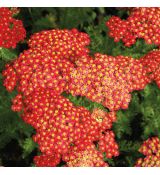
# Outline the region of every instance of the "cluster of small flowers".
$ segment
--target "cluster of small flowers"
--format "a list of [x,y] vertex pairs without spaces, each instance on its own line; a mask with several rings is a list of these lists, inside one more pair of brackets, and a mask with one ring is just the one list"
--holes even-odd
[[[51,155],[58,154],[63,156],[69,152],[74,148],[78,148],[74,154],[78,154],[78,151],[85,151],[87,146],[100,139],[100,135],[102,135],[102,132],[111,128],[112,126],[112,121],[115,121],[115,113],[105,113],[104,111],[102,116],[98,115],[98,119],[101,118],[101,122],[96,120],[95,115],[95,111],[101,111],[98,109],[96,109],[91,113],[83,107],[74,107],[72,103],[67,99],[61,96],[56,96],[58,97],[53,96],[53,99],[49,102],[50,106],[46,110],[46,107],[42,107],[41,101],[39,98],[38,100],[42,109],[41,114],[34,111],[37,106],[33,105],[32,108],[28,105],[32,102],[30,101],[26,105],[28,108],[28,114],[24,114],[23,120],[30,124],[35,128],[37,132],[35,136],[33,136],[34,141],[38,143],[41,151],[44,155]],[[111,157],[114,156],[118,156],[118,147],[114,146],[117,145],[114,139],[110,139],[110,144],[108,148],[110,152]],[[104,150],[100,150],[99,155],[106,151]],[[51,94],[48,95],[48,101],[51,97]],[[36,100],[32,97],[30,100],[34,101]],[[29,111],[33,111],[31,115]],[[99,112],[100,115],[103,112]],[[103,143],[107,145],[107,142]],[[33,113],[37,113],[33,115]],[[117,152],[117,154],[114,153]]]
[[35,48],[37,49],[30,49],[25,51],[20,55],[18,59],[14,61],[11,65],[6,65],[6,69],[7,70],[3,71],[3,75],[7,77],[4,81],[4,85],[8,91],[12,91],[18,82],[18,91],[23,93],[24,95],[28,95],[34,91],[37,90],[50,89],[54,89],[55,93],[57,94],[61,94],[64,90],[65,85],[65,81],[62,74],[64,74],[64,75],[69,73],[70,69],[70,68],[74,66],[68,60],[64,58],[60,60],[60,59],[55,60],[45,49]]
[[130,14],[128,18],[125,20],[123,20],[118,17],[114,16],[109,19],[106,23],[106,25],[109,29],[109,35],[114,38],[114,41],[117,42],[121,40],[121,38],[126,47],[127,46],[129,47],[135,43],[137,38],[143,38],[146,42],[148,44],[153,44],[160,45],[160,17],[160,8],[152,8],[154,7],[149,8],[143,7],[139,7],[141,8],[133,8],[130,10]]
[[75,147],[69,152],[63,156],[63,160],[67,162],[67,166],[70,167],[108,167],[109,165],[105,162],[103,160],[103,156],[100,152],[95,149],[95,145],[93,144],[89,144],[87,145],[85,150],[81,150],[77,147]]
[[3,84],[9,92],[13,91],[14,87],[15,88],[17,81],[18,80],[17,75],[14,69],[11,65],[7,64],[6,64],[5,68],[6,68],[2,73],[2,74],[5,78]]
[[129,57],[121,56],[114,57],[97,53],[94,58],[88,57],[84,57],[76,62],[77,67],[75,68],[73,67],[70,73],[71,74],[68,78],[68,87],[66,87],[67,91],[74,95],[79,95],[84,96],[95,102],[101,103],[111,111],[119,110],[120,108],[124,109],[128,108],[129,103],[131,99],[131,95],[130,92],[143,89],[149,81],[148,77],[146,76],[146,72],[143,68],[143,66],[140,61]]
[[88,46],[90,43],[90,39],[88,35],[88,34],[80,32],[76,29],[68,30],[67,29],[61,30],[56,30],[43,31],[35,34],[31,36],[31,38],[28,43],[29,46],[34,49],[35,48],[41,48],[48,52],[48,54],[56,60],[64,58],[68,59],[72,62],[76,61],[79,58],[85,55],[88,55],[89,51],[89,49],[85,46]]
[[155,81],[160,89],[160,50],[154,50],[150,52],[140,59],[140,60],[144,67],[145,70],[146,68],[147,75],[150,79],[150,81]]
[[154,137],[150,138],[144,142],[142,146],[140,147],[139,152],[140,152],[146,156],[145,158],[141,158],[137,161],[135,166],[138,167],[160,167],[160,139],[157,137]]
[[[18,94],[13,100],[12,110],[17,111],[22,111],[21,116],[25,122],[33,126],[36,130],[36,135],[33,136],[34,141],[38,143],[42,155],[34,158],[36,166],[56,166],[60,161],[62,157],[73,149],[73,147],[78,147],[77,155],[79,151],[87,151],[87,145],[93,144],[94,141],[99,141],[100,136],[105,132],[111,129],[112,123],[116,120],[116,116],[115,112],[106,113],[99,109],[95,109],[92,113],[83,107],[76,107],[67,99],[60,95],[62,92],[66,91],[68,84],[70,73],[75,66],[74,62],[78,62],[81,57],[87,57],[88,51],[86,47],[89,43],[89,38],[87,34],[80,33],[75,29],[71,30],[54,30],[41,32],[33,35],[30,40],[29,43],[30,48],[22,53],[19,58],[13,61],[10,65],[6,65],[6,70],[2,71],[5,78],[4,85],[8,91],[12,91],[16,87]],[[107,148],[111,151],[111,156],[117,156],[118,149],[115,142],[113,138],[109,142],[111,147]],[[104,150],[96,152],[95,153],[98,159],[96,163],[94,163],[95,166],[102,165],[108,165],[103,163],[100,154],[102,154]],[[98,165],[98,160],[100,161]]]
[[[61,154],[68,152],[72,144],[76,145],[80,145],[80,147],[84,149],[88,143],[92,142],[98,139],[101,132],[102,132],[102,128],[108,129],[112,126],[110,116],[106,115],[105,117],[108,118],[108,122],[104,128],[104,124],[102,124],[103,127],[99,126],[99,123],[94,119],[92,117],[89,111],[82,107],[74,107],[72,103],[67,99],[61,96],[53,96],[50,92],[45,91],[46,94],[44,95],[39,94],[38,100],[36,94],[35,97],[28,98],[27,104],[25,103],[27,107],[27,111],[23,114],[23,118],[26,122],[30,124],[35,128],[37,132],[35,136],[33,137],[34,141],[38,143],[40,147],[41,152],[48,155],[52,155],[55,152]],[[34,103],[37,99],[38,103]],[[44,100],[41,99],[46,99]]]
[[50,156],[48,155],[42,155],[36,156],[34,157],[34,161],[36,165],[36,166],[41,167],[54,167],[60,163],[61,158],[59,154],[55,154],[51,155]]
[[[61,96],[54,96],[51,94],[46,94],[48,97],[48,99],[43,97],[47,101],[43,102],[39,99],[37,99],[39,102],[39,106],[37,107],[38,103],[29,105],[31,101],[35,101],[35,98],[30,98],[30,102],[28,99],[28,104],[24,104],[28,107],[28,114],[23,113],[23,120],[30,124],[36,129],[37,133],[33,137],[34,141],[38,143],[41,151],[43,153],[42,158],[42,162],[40,161],[41,157],[38,158],[38,165],[36,158],[35,162],[37,166],[42,164],[44,166],[46,160],[46,165],[47,167],[51,155],[59,154],[53,158],[56,160],[52,162],[56,162],[59,160],[59,156],[65,156],[73,150],[74,150],[74,154],[78,156],[79,152],[83,153],[87,151],[86,149],[89,145],[93,144],[94,141],[103,140],[103,131],[107,130],[109,134],[109,130],[112,126],[112,122],[116,120],[115,113],[109,113],[103,112],[99,109],[96,109],[91,113],[83,107],[76,107],[67,99]],[[108,146],[105,151],[100,149],[98,152],[95,148],[94,152],[99,155],[102,155],[102,153],[107,152],[106,157],[110,158],[113,156],[119,156],[117,145],[115,141],[113,133],[111,133],[103,144]],[[95,166],[101,165],[102,159],[99,163],[99,158],[96,162],[101,164],[96,164]],[[63,160],[67,162],[68,167],[72,165],[65,159]],[[83,160],[79,159],[79,165],[76,166],[80,166]],[[50,104],[50,107],[46,108],[44,104]],[[43,111],[37,111],[34,109],[40,109],[40,105]],[[45,155],[45,158],[43,162],[43,155]],[[101,119],[99,122],[99,117]],[[92,161],[94,162],[94,158]],[[99,115],[102,114],[102,116]]]
[[99,150],[103,152],[105,152],[107,158],[110,158],[115,157],[119,155],[118,146],[116,142],[115,141],[115,136],[113,132],[114,131],[108,131],[106,132],[100,136],[98,146],[99,144]]
[[74,66],[72,62],[82,56],[87,54],[89,50],[85,47],[89,44],[90,40],[87,34],[78,32],[76,29],[70,30],[72,31],[66,30],[55,30],[45,31],[38,33],[34,34],[29,41],[30,48],[22,53],[17,60],[16,59],[12,65],[6,65],[6,69],[2,74],[7,77],[4,82],[4,86],[6,87],[8,91],[12,91],[16,85],[17,80],[18,82],[18,90],[25,95],[31,94],[34,90],[45,89],[54,89],[56,93],[60,94],[64,91],[65,83],[64,76],[67,77],[69,73],[71,68]]
[[17,43],[21,41],[25,38],[26,34],[26,32],[23,26],[23,24],[21,20],[18,20],[12,17],[14,14],[18,12],[18,9],[14,9],[16,8],[9,10],[11,9],[3,7],[1,8],[0,9],[0,47],[9,48],[15,48]]

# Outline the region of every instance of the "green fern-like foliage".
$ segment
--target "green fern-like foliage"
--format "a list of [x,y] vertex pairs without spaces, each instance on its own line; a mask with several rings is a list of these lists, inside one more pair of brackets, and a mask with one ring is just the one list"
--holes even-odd
[[6,61],[10,61],[14,59],[14,57],[15,59],[17,55],[16,54],[15,50],[11,50],[4,48],[0,48],[0,56],[1,60]]

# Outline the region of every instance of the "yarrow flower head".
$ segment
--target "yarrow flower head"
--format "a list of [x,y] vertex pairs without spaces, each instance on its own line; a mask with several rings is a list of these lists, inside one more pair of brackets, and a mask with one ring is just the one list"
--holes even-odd
[[11,10],[8,8],[2,7],[4,8],[0,8],[0,47],[9,48],[15,48],[18,42],[23,41],[26,35],[26,32],[24,28],[23,24],[21,20],[18,20],[12,17],[14,14],[18,13],[18,9],[16,8],[11,8]]
[[147,157],[143,158],[138,159],[135,166],[138,167],[160,167],[160,139],[157,137],[152,137],[145,141],[144,142],[140,148],[139,151],[140,152],[146,156]]
[[[65,154],[69,154],[73,149],[78,153],[79,151],[85,154],[85,158],[90,157],[86,165],[91,166],[108,166],[108,164],[103,161],[103,151],[99,150],[96,150],[96,147],[91,146],[91,150],[87,146],[99,141],[99,139],[103,132],[110,131],[113,122],[116,121],[116,112],[105,112],[99,109],[94,109],[92,112],[83,107],[74,106],[68,99],[62,96],[62,92],[68,91],[70,76],[72,76],[72,72],[78,65],[78,61],[86,57],[89,59],[87,46],[90,41],[88,35],[80,32],[75,29],[70,30],[53,30],[40,32],[33,35],[29,41],[30,48],[21,53],[19,57],[9,64],[6,65],[6,69],[3,71],[4,81],[4,85],[8,91],[12,91],[16,87],[18,94],[12,101],[12,111],[21,111],[21,116],[24,121],[34,127],[37,133],[33,136],[33,140],[38,143],[42,155],[34,157],[35,166],[57,166]],[[112,156],[118,156],[114,152],[118,148],[113,146],[115,143],[113,137],[110,142],[114,142],[110,146],[109,150],[112,150]],[[75,164],[72,166],[84,166],[83,160],[81,163]],[[69,166],[73,164],[70,161],[65,163]],[[89,163],[92,159],[93,163]]]
[[60,163],[61,159],[60,160],[60,155],[58,154],[54,154],[50,156],[48,155],[43,155],[35,156],[34,158],[34,162],[36,166],[41,167],[54,167],[58,164]]
[[150,52],[140,59],[140,60],[143,65],[145,70],[146,70],[147,74],[147,75],[150,79],[150,81],[155,81],[160,89],[160,50],[154,50]]
[[142,7],[138,8],[133,8],[129,9],[130,13],[129,17],[125,20],[123,20],[118,17],[114,16],[109,19],[106,23],[106,25],[109,29],[109,35],[114,38],[114,41],[117,42],[121,40],[122,38],[122,40],[126,47],[127,46],[129,47],[135,43],[137,38],[143,38],[146,42],[148,44],[153,44],[160,45],[160,17],[159,19],[160,12],[160,8],[156,8],[150,7],[151,8],[145,7]]
[[88,55],[89,51],[89,49],[85,46],[88,46],[90,44],[90,40],[89,36],[85,33],[80,32],[76,29],[69,30],[65,29],[63,30],[55,30],[43,31],[35,34],[31,36],[31,38],[28,43],[28,44],[32,49],[37,48],[42,48],[50,54],[50,56],[57,60],[60,59],[64,58],[68,59],[73,62],[77,60],[84,55]]
[[131,91],[144,89],[149,80],[143,67],[140,61],[129,57],[121,56],[114,57],[97,53],[94,58],[88,57],[84,57],[76,62],[77,68],[72,68],[68,81],[68,87],[66,87],[67,91],[73,95],[79,95],[84,96],[91,100],[95,102],[101,103],[111,111],[119,110],[120,108],[124,109],[128,108],[128,105],[131,99]]
[[96,150],[94,145],[93,144],[89,144],[89,146],[88,144],[84,150],[80,150],[77,148],[76,147],[67,154],[63,156],[63,160],[67,162],[67,166],[70,167],[108,167],[109,165],[105,162],[103,160],[103,156],[100,152]]
[[114,131],[109,131],[105,132],[100,136],[98,146],[99,144],[99,150],[104,153],[106,154],[104,155],[108,158],[110,158],[115,157],[119,155],[118,145],[115,141],[115,136],[113,132]]
[[70,69],[75,65],[71,62],[88,53],[88,49],[85,46],[89,44],[89,38],[87,34],[81,33],[74,29],[70,31],[68,30],[57,30],[45,31],[38,33],[34,34],[29,41],[30,48],[22,53],[17,60],[13,62],[13,64],[6,66],[6,70],[2,74],[7,77],[4,82],[4,86],[10,91],[12,91],[16,85],[16,81],[19,83],[18,90],[26,95],[30,93],[36,89],[55,89],[55,92],[61,94],[64,90],[65,85],[65,81],[63,77],[66,76],[67,78]]

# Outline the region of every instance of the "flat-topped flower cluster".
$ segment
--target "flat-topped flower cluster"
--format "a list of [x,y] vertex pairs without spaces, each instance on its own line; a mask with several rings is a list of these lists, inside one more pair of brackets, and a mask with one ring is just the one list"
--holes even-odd
[[18,13],[18,9],[17,8],[13,8],[9,9],[10,8],[1,7],[0,10],[0,47],[7,48],[15,48],[18,42],[23,41],[26,35],[26,31],[21,20],[18,20],[13,17],[14,14]]
[[150,138],[145,141],[144,142],[140,148],[139,151],[140,152],[146,157],[138,159],[135,166],[138,167],[160,167],[160,139],[157,137],[152,137]]
[[156,7],[155,8],[151,7],[150,8],[146,7],[142,7],[138,8],[131,8],[129,9],[130,13],[129,17],[125,20],[123,20],[120,18],[116,16],[111,17],[106,23],[106,25],[109,29],[109,36],[113,37],[115,42],[122,40],[125,45],[125,46],[129,47],[134,44],[135,44],[137,38],[141,38],[145,40],[147,44],[153,44],[160,45],[160,8]]

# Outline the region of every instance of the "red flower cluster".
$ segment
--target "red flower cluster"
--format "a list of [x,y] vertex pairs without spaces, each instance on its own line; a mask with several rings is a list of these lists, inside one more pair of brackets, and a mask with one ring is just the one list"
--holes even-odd
[[13,99],[12,100],[12,107],[11,107],[13,111],[21,111],[23,107],[23,99],[21,98],[23,98],[21,94],[19,94]]
[[88,144],[84,150],[79,150],[79,148],[78,147],[74,147],[70,152],[63,156],[63,160],[67,162],[67,166],[70,167],[108,167],[109,165],[103,161],[103,156],[100,152],[96,150],[94,145],[92,144]]
[[146,156],[145,158],[141,158],[137,161],[135,166],[138,167],[160,167],[160,139],[157,137],[154,137],[150,138],[144,142],[142,146],[140,147],[139,152],[140,152]]
[[59,154],[55,154],[50,156],[48,155],[44,155],[36,156],[34,157],[34,161],[36,165],[36,166],[41,167],[55,167],[58,163],[59,165],[61,158],[60,160],[60,155]]
[[90,57],[84,57],[76,62],[77,67],[73,68],[68,79],[68,91],[73,95],[78,95],[85,96],[91,100],[95,102],[101,103],[112,111],[119,110],[120,108],[124,109],[128,108],[128,105],[131,99],[131,95],[130,92],[143,89],[149,81],[146,75],[146,71],[143,69],[143,65],[139,61],[129,57],[121,56],[114,57],[110,56],[104,55],[97,53],[94,59]]
[[26,32],[23,26],[23,24],[21,20],[17,20],[13,18],[12,17],[13,13],[14,14],[18,12],[15,12],[15,9],[11,10],[8,8],[0,8],[0,47],[9,48],[15,48],[17,43],[21,41],[25,38],[26,34]]
[[6,70],[2,74],[7,77],[6,78],[4,82],[4,86],[6,86],[7,90],[12,91],[16,85],[16,81],[18,84],[18,91],[23,93],[24,95],[28,95],[36,90],[50,89],[54,89],[55,93],[57,94],[61,94],[64,90],[65,85],[65,81],[62,74],[66,75],[67,74],[68,74],[70,70],[73,66],[68,60],[64,58],[55,60],[50,54],[48,54],[47,50],[40,48],[35,48],[34,50],[30,49],[21,54],[18,59],[13,62],[13,64],[9,65],[6,66]]
[[[75,152],[78,156],[78,152],[93,151],[96,158],[91,165],[98,166],[108,165],[102,159],[103,150],[99,152],[95,149],[88,150],[87,146],[99,141],[100,136],[101,136],[112,127],[112,123],[116,120],[115,112],[111,112],[107,113],[96,108],[92,113],[83,107],[76,107],[67,99],[60,94],[68,89],[68,81],[72,71],[77,65],[74,63],[84,57],[87,57],[88,51],[86,47],[89,43],[89,38],[87,34],[81,33],[74,29],[72,30],[54,30],[41,32],[32,36],[29,42],[29,49],[20,54],[19,58],[15,60],[10,65],[6,65],[6,70],[2,71],[5,78],[4,85],[8,91],[12,91],[16,86],[18,94],[13,100],[12,110],[17,111],[22,111],[22,117],[25,122],[33,126],[36,130],[36,135],[33,136],[34,141],[38,143],[42,154],[41,156],[36,156],[34,160],[37,166],[56,166],[60,161],[63,156],[69,153],[74,149]],[[115,142],[112,138],[110,147],[108,148],[113,156],[117,156],[116,152],[118,151],[116,146],[114,146]]]
[[6,68],[2,73],[5,78],[3,85],[4,85],[9,92],[13,91],[14,87],[15,88],[17,81],[18,80],[17,75],[14,69],[11,65],[8,64],[5,66]]
[[98,108],[95,108],[92,112],[91,116],[95,121],[96,119],[96,124],[97,124],[99,128],[101,128],[102,131],[108,129],[110,129],[112,127],[112,123],[116,121],[116,114],[115,112],[111,112],[107,113],[102,110]]
[[115,138],[114,138],[115,136],[113,132],[114,131],[108,131],[106,132],[100,136],[98,146],[99,144],[99,150],[103,152],[105,152],[107,158],[110,158],[115,157],[119,155],[118,146],[116,142],[115,143]]
[[106,25],[109,29],[109,35],[114,38],[114,41],[117,42],[121,40],[121,38],[126,47],[127,46],[129,47],[135,43],[137,38],[143,38],[146,42],[148,44],[153,44],[151,43],[158,45],[160,44],[160,21],[159,17],[160,13],[160,8],[150,8],[143,7],[139,8],[133,8],[129,11],[131,12],[127,20],[122,20],[118,17],[114,16],[110,18],[110,20],[106,22]]
[[[88,145],[93,143],[95,141],[99,140],[100,136],[104,130],[112,128],[112,121],[115,120],[115,116],[112,114],[108,114],[104,112],[106,116],[98,117],[102,118],[101,125],[97,121],[93,116],[95,116],[95,112],[91,113],[83,107],[74,107],[72,103],[67,99],[63,97],[59,96],[54,96],[51,94],[45,94],[49,97],[44,97],[45,101],[42,106],[42,102],[39,98],[38,100],[41,105],[37,107],[38,104],[31,107],[28,105],[32,102],[28,100],[27,108],[28,106],[28,113],[24,115],[23,119],[28,123],[32,125],[36,129],[37,133],[33,138],[35,142],[39,144],[41,152],[46,155],[58,154],[62,155],[66,154],[75,147],[79,149],[76,151],[84,151]],[[113,147],[110,144],[109,151],[112,150],[113,152],[117,151],[117,147]],[[51,104],[47,109],[43,105],[46,105],[46,101],[48,101],[47,104]],[[36,108],[40,110],[40,109],[44,109],[43,113],[37,110],[38,113],[36,113]],[[29,100],[35,101],[33,97]],[[105,121],[103,124],[103,117]],[[29,111],[33,111],[32,114]],[[112,142],[115,143],[115,141]],[[118,155],[113,155],[116,156]]]
[[28,43],[31,48],[40,48],[44,50],[53,59],[58,60],[64,58],[68,59],[73,62],[77,60],[81,57],[85,55],[88,55],[89,51],[89,49],[85,47],[88,46],[90,44],[90,40],[89,36],[85,33],[80,32],[79,33],[77,29],[68,30],[66,29],[64,30],[55,30],[43,31],[35,34],[31,36],[31,38]]
[[[37,130],[37,134],[34,137],[34,141],[38,143],[40,147],[41,152],[48,155],[52,155],[53,153],[57,153],[62,154],[66,153],[71,149],[72,145],[80,145],[80,147],[84,149],[89,143],[91,143],[99,138],[99,134],[102,132],[101,128],[97,124],[96,120],[92,119],[90,112],[84,108],[80,107],[74,107],[72,103],[67,99],[63,97],[59,96],[53,96],[53,94],[47,94],[47,90],[43,96],[43,102],[40,98],[43,95],[39,95],[39,100],[38,98],[32,96],[26,105],[28,109],[27,113],[24,113],[23,119],[28,123],[32,125]],[[36,99],[38,100],[37,104],[32,104]],[[109,129],[107,121],[105,129]],[[110,122],[110,119],[107,120]],[[48,103],[48,108],[47,106]]]
[[140,60],[144,67],[144,69],[146,69],[147,74],[150,79],[150,81],[153,81],[154,80],[157,84],[160,89],[160,50],[154,50],[150,52],[146,55],[140,59]]
[[34,34],[29,41],[29,45],[31,48],[23,52],[15,62],[11,65],[6,65],[6,69],[3,73],[4,76],[6,76],[4,83],[8,91],[12,91],[16,85],[17,80],[18,82],[18,91],[22,92],[27,96],[35,90],[46,89],[54,89],[56,94],[60,94],[64,91],[65,83],[64,76],[67,77],[69,73],[71,68],[75,65],[71,62],[88,53],[88,49],[84,47],[89,44],[89,38],[87,34],[81,33],[74,29],[70,31],[68,30],[57,30],[45,31],[38,33]]
[[[49,156],[57,154],[62,156],[68,154],[72,149],[76,150],[75,153],[76,155],[80,151],[84,151],[88,145],[93,144],[94,141],[98,141],[102,132],[111,128],[112,126],[112,122],[115,121],[115,113],[108,113],[102,112],[96,117],[101,118],[101,126],[99,121],[96,120],[95,115],[95,111],[100,111],[99,109],[95,109],[92,114],[89,111],[82,107],[76,107],[67,99],[61,96],[54,96],[54,92],[48,91],[38,93],[38,94],[27,99],[27,103],[24,104],[27,108],[22,117],[26,122],[30,124],[35,128],[37,132],[35,136],[33,137],[34,141],[38,143],[41,151],[44,155]],[[111,151],[112,156],[116,156],[119,155],[114,152],[118,152],[118,148],[114,145],[117,145],[112,137],[109,143],[108,152]],[[106,151],[100,150],[99,155]],[[54,156],[56,162],[57,160],[57,156]],[[46,162],[50,158],[45,158]],[[47,166],[49,164],[45,163],[47,164],[43,166]],[[43,161],[43,155],[42,157],[42,163]],[[41,157],[37,158],[41,160]],[[102,116],[99,115],[102,113]],[[40,97],[43,99],[42,101]]]

